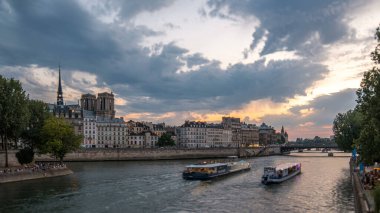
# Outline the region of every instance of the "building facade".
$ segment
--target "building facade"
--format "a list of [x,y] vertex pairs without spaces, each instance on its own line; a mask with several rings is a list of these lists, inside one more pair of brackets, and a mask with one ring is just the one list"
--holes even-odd
[[221,123],[224,129],[227,129],[232,131],[232,142],[234,145],[232,146],[236,147],[245,146],[243,143],[241,130],[242,126],[241,121],[240,123],[240,118],[230,117],[222,117],[222,123]]
[[180,147],[189,148],[205,148],[210,146],[206,144],[207,137],[206,139],[207,130],[206,126],[206,122],[185,121],[185,122],[179,129],[178,127],[178,132],[177,139]]
[[223,147],[238,147],[232,140],[233,134],[231,129],[224,129],[223,125],[219,124],[208,124],[205,122],[186,121],[181,127],[177,128],[177,140],[180,147],[193,148],[200,148]]
[[85,148],[94,148],[99,147],[97,137],[98,139],[97,126],[97,122],[96,115],[91,111],[83,110],[83,142],[82,147]]
[[128,147],[128,137],[129,133],[128,128],[126,124],[122,118],[106,119],[102,117],[97,117],[96,123],[97,133],[97,146],[95,147],[104,148],[123,148]]
[[275,133],[276,133],[273,127],[269,126],[264,123],[262,123],[262,124],[259,128],[259,142],[260,146],[266,146],[272,144],[274,144],[276,141],[276,137]]
[[235,146],[237,145],[232,142],[232,130],[230,129],[224,129],[222,125],[220,124],[208,124],[206,130],[206,141],[207,147],[237,147]]
[[152,148],[156,147],[159,137],[153,133],[149,131],[145,131],[147,132],[135,133],[130,133],[130,135],[128,135],[128,139],[127,146],[129,148]]
[[114,94],[112,93],[104,92],[102,93],[98,93],[98,94],[97,98],[95,95],[91,94],[83,94],[81,97],[81,109],[84,110],[90,111],[94,111],[96,116],[98,117],[102,117],[110,120],[115,118],[114,98]]
[[241,130],[242,145],[245,147],[255,147],[259,146],[259,127],[253,124],[243,124]]

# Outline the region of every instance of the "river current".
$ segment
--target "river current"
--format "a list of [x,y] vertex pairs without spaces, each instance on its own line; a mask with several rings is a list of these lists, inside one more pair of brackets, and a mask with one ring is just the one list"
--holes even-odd
[[[68,167],[73,170],[74,174],[68,176],[4,184],[0,185],[0,212],[162,212],[354,212],[354,198],[349,174],[348,157],[320,157],[321,154],[303,153],[290,156],[273,156],[247,159],[252,165],[252,169],[249,171],[210,181],[187,181],[182,179],[181,173],[185,165],[197,162],[197,160],[142,161],[68,163]],[[301,174],[281,184],[268,186],[262,185],[260,181],[264,166],[276,165],[287,162],[302,162],[302,170]]]

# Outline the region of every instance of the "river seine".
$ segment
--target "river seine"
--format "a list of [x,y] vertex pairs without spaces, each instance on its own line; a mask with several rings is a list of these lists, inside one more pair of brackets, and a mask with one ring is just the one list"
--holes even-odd
[[[129,162],[101,162],[69,163],[68,165],[75,173],[68,176],[5,184],[0,185],[0,212],[144,212],[354,212],[354,199],[349,174],[348,157],[322,157],[318,154],[312,153],[303,153],[290,156],[275,156],[247,159],[252,165],[252,170],[250,171],[207,182],[197,181],[187,181],[182,179],[181,173],[185,165],[197,162],[197,160],[145,161]],[[288,162],[302,162],[302,173],[294,178],[278,185],[264,186],[260,181],[264,166],[276,165]]]

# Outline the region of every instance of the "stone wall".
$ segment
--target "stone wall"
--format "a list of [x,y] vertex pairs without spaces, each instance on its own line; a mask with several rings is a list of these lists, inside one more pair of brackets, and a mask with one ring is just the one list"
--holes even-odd
[[[238,149],[213,149],[209,148],[207,149],[85,149],[72,153],[68,153],[65,158],[65,161],[113,161],[122,160],[155,160],[178,159],[183,159],[206,158],[214,158],[225,157],[238,154]],[[54,159],[47,155],[36,156],[36,161],[50,161]]]
[[[221,158],[229,156],[254,157],[258,152],[259,148],[243,148],[239,149],[233,148],[215,148],[193,149],[173,149],[169,148],[159,149],[115,149],[109,148],[107,149],[83,149],[73,153],[68,153],[64,160],[67,161],[106,161],[129,160],[156,160],[179,159],[213,158]],[[19,165],[15,156],[16,151],[9,151],[9,165],[12,166],[20,166]],[[265,152],[261,155],[270,155],[281,154],[278,146],[273,148],[266,148]],[[41,155],[35,154],[35,161],[53,161],[57,160],[47,155]],[[0,167],[5,167],[5,153],[0,153]]]

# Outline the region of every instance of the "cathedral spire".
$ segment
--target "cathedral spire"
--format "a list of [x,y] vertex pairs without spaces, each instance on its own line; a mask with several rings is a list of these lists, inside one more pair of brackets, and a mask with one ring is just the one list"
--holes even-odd
[[64,105],[63,97],[62,86],[61,81],[61,77],[60,64],[59,67],[59,80],[58,84],[57,99],[57,105]]

